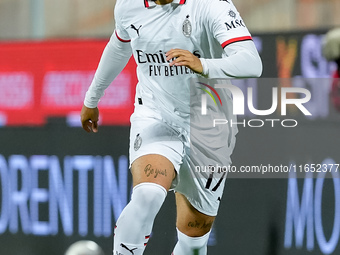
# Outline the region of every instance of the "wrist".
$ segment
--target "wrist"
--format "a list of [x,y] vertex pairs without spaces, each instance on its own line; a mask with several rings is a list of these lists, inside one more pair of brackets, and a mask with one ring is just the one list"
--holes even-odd
[[96,108],[98,106],[99,100],[99,98],[98,100],[96,96],[95,98],[95,93],[92,92],[90,87],[89,90],[86,92],[84,101],[83,103],[85,107],[90,108]]
[[208,73],[209,73],[208,67],[205,59],[203,58],[199,58],[200,61],[202,66],[202,72],[199,74],[205,77],[208,77]]

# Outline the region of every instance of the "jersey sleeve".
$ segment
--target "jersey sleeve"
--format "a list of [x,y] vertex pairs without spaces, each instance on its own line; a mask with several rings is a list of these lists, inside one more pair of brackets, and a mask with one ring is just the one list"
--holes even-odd
[[208,26],[215,39],[219,42],[223,49],[230,44],[237,42],[243,41],[252,40],[251,36],[245,24],[236,8],[233,4],[231,0],[211,0],[208,5],[206,11],[206,15]]
[[129,42],[131,41],[129,35],[124,26],[123,23],[121,14],[124,13],[123,6],[121,6],[121,2],[123,1],[117,1],[114,11],[115,21],[115,36],[122,42]]
[[250,40],[246,41],[239,41],[230,45],[224,49],[224,53],[222,58],[212,59],[208,59],[200,58],[203,68],[203,75],[207,78],[220,78],[233,77],[242,78],[259,77],[262,72],[262,62],[254,43]]
[[105,90],[124,68],[128,62],[132,54],[130,43],[121,42],[117,37],[113,34],[110,39],[104,50],[102,55],[97,69],[95,73],[94,77],[88,90],[85,96],[84,104],[86,107],[93,108],[97,107],[99,101],[104,94]]

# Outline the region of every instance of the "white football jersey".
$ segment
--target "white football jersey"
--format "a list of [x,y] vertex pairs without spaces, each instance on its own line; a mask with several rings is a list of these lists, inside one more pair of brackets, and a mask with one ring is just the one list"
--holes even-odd
[[198,57],[209,59],[221,58],[224,53],[223,48],[235,42],[251,40],[251,36],[243,21],[231,0],[174,0],[171,4],[157,5],[154,1],[142,0],[117,0],[115,11],[116,29],[115,33],[118,39],[123,42],[130,42],[134,58],[137,64],[137,74],[139,82],[137,86],[137,97],[141,97],[145,103],[163,111],[175,112],[186,115],[190,99],[190,84],[189,79],[198,75],[185,66],[170,66],[166,59],[165,53],[171,49],[177,48],[187,50],[191,52]]

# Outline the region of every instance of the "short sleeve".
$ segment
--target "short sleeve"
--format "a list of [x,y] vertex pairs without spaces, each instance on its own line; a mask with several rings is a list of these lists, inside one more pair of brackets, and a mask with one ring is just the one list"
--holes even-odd
[[231,0],[212,0],[207,2],[208,8],[205,10],[207,11],[206,15],[208,26],[215,39],[221,44],[222,48],[224,48],[232,43],[241,41],[252,40],[251,36],[246,26],[239,13],[234,5]]

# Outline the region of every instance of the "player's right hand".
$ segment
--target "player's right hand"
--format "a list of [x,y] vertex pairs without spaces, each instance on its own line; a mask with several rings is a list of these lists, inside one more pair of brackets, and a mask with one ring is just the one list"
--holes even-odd
[[97,107],[95,108],[89,108],[84,105],[83,105],[80,116],[83,129],[88,132],[92,132],[97,133],[98,131],[98,127],[99,111]]

